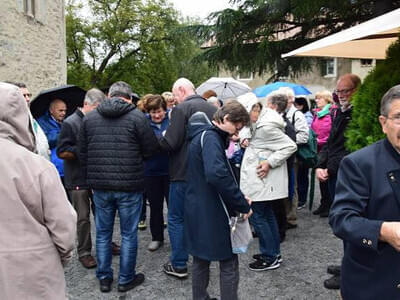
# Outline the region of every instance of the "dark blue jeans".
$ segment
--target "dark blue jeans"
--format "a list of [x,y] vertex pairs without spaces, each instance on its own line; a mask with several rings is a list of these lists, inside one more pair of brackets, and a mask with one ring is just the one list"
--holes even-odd
[[122,239],[120,254],[120,261],[119,284],[125,284],[133,280],[135,276],[135,270],[138,244],[137,239],[137,227],[139,220],[142,204],[142,193],[134,192],[123,192],[113,191],[95,190],[93,199],[95,203],[96,243],[97,260],[98,264],[96,275],[98,279],[113,278],[113,271],[111,266],[112,256],[112,238],[115,216],[117,209],[120,219],[120,228]]
[[299,166],[297,176],[297,182],[298,202],[298,206],[300,206],[304,205],[307,201],[307,197],[309,185],[309,168],[305,167],[304,164],[300,163],[299,162]]
[[188,260],[188,254],[184,244],[184,202],[186,190],[186,182],[182,181],[176,181],[170,183],[169,199],[168,212],[168,230],[171,246],[172,251],[170,259],[172,266],[176,268],[185,268]]
[[292,168],[288,169],[288,197],[290,202],[294,201],[293,200],[294,195],[295,181],[295,172],[294,165]]
[[256,202],[252,202],[251,207],[252,207],[253,213],[250,219],[250,223],[254,228],[259,238],[259,246],[261,254],[271,260],[275,259],[278,254],[280,254],[280,239],[278,227],[276,219],[272,208],[273,204],[272,201],[258,201]]

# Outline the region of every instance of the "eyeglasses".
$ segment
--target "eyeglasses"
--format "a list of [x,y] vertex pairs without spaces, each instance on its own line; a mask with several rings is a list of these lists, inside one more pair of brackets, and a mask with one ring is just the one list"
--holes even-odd
[[391,117],[386,116],[385,115],[386,119],[392,120],[396,125],[400,125],[400,114],[397,114]]
[[27,97],[30,97],[28,98],[32,97],[32,94],[30,93],[26,93],[22,95],[26,98]]
[[337,94],[347,94],[354,90],[356,88],[351,88],[349,89],[335,90],[334,92]]

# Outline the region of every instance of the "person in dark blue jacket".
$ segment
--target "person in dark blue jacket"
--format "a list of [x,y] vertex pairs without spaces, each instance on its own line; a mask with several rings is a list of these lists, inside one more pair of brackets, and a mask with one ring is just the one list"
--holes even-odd
[[329,222],[336,236],[342,239],[344,243],[344,254],[341,269],[341,280],[340,287],[342,298],[346,300],[400,299],[400,136],[400,84],[390,89],[383,97],[381,103],[381,113],[379,120],[386,138],[344,157],[340,164],[334,201],[330,209]]
[[[144,170],[145,178],[145,193],[150,204],[150,228],[152,236],[152,242],[148,245],[148,250],[155,251],[163,245],[164,237],[164,227],[163,208],[164,198],[168,204],[169,186],[169,182],[168,153],[164,152],[155,155],[145,161],[145,166]],[[168,128],[169,122],[167,107],[167,103],[161,95],[153,95],[148,97],[144,105],[148,114],[147,116],[150,121],[150,125],[157,137],[161,137],[163,133]]]
[[211,123],[205,114],[201,112],[196,113],[189,119],[188,132],[189,145],[188,150],[187,185],[184,209],[184,223],[185,241],[188,252],[193,256],[192,283],[193,299],[210,299],[207,290],[209,278],[209,266],[211,261],[220,261],[220,285],[221,299],[238,300],[237,294],[239,279],[238,256],[232,253],[229,220],[221,201],[225,204],[229,215],[233,216],[237,213],[243,213],[246,218],[251,215],[250,203],[241,192],[236,182],[225,153],[229,143],[229,137],[237,133],[245,125],[249,122],[249,116],[245,108],[235,100],[221,107],[214,115],[214,119]]
[[61,124],[64,119],[66,115],[67,107],[64,101],[60,99],[54,99],[50,104],[49,109],[44,115],[40,117],[37,121],[44,132],[46,134],[51,152],[51,162],[55,165],[60,176],[64,183],[64,175],[63,160],[57,156],[57,145],[58,137],[60,133],[61,129]]

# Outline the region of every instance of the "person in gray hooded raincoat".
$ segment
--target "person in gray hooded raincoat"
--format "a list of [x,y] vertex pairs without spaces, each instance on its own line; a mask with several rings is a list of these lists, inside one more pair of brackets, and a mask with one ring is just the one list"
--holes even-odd
[[0,213],[0,299],[47,299],[51,300],[66,299],[63,265],[71,255],[74,247],[76,232],[76,214],[73,208],[69,203],[56,169],[49,161],[33,152],[35,148],[35,140],[27,106],[19,88],[13,85],[0,82],[0,183],[1,206]]

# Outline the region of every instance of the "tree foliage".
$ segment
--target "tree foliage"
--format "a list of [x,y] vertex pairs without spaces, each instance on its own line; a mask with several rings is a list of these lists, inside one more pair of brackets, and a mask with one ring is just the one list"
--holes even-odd
[[193,61],[193,57],[201,51],[199,46],[190,34],[182,31],[185,24],[180,24],[178,13],[164,0],[149,0],[145,1],[125,0],[91,0],[87,2],[91,12],[90,17],[81,17],[82,7],[76,1],[70,0],[67,6],[66,22],[67,34],[68,82],[87,88],[94,86],[104,88],[118,80],[123,80],[131,84],[137,93],[160,93],[171,88],[173,82],[180,76],[188,77],[196,83],[201,82],[210,77],[213,72],[204,62]]
[[237,5],[237,9],[227,9],[214,13],[209,16],[210,25],[204,25],[192,26],[190,29],[195,31],[200,38],[211,41],[212,46],[202,54],[202,58],[214,65],[224,64],[228,69],[233,70],[238,67],[244,71],[255,71],[261,74],[267,71],[273,73],[278,77],[289,72],[293,77],[309,70],[314,61],[308,58],[300,57],[281,59],[281,54],[285,53],[326,36],[377,16],[400,6],[400,1],[396,0],[291,0],[231,0],[232,3]]
[[375,67],[365,79],[357,92],[352,98],[353,107],[352,120],[349,125],[348,129],[345,134],[347,138],[346,146],[349,150],[354,151],[373,143],[384,137],[378,118],[380,114],[380,102],[383,95],[392,87],[400,83],[400,39],[387,50],[387,58]]

